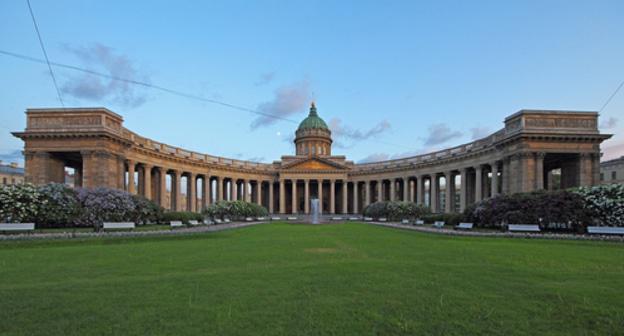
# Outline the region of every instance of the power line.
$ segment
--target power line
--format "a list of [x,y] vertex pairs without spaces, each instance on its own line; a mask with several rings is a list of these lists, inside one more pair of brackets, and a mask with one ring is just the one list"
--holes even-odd
[[624,85],[624,81],[623,80],[617,88],[606,101],[601,108],[600,107],[599,113],[601,113],[611,101],[619,91]]
[[[47,64],[56,67],[80,72],[113,80],[127,83],[161,91],[174,95],[186,98],[214,104],[270,118],[281,120],[298,125],[299,121],[258,111],[253,109],[217,100],[203,97],[176,90],[142,81],[120,77],[96,71],[83,68],[77,66],[54,62],[48,62],[44,60],[26,55],[0,49],[0,54],[36,63]],[[365,139],[364,141],[376,142],[381,144],[413,150],[415,149],[409,146],[401,145],[377,139]]]
[[45,57],[45,60],[47,64],[49,71],[51,77],[57,93],[61,106],[65,107],[59,88],[57,84],[56,78],[53,71],[41,36],[40,31],[33,12],[30,2],[30,0],[26,0],[29,10],[38,38],[40,46]]
[[249,108],[221,101],[183,92],[176,90],[142,81],[125,78],[107,74],[96,71],[83,68],[72,65],[54,62],[47,62],[41,59],[25,55],[3,50],[0,50],[0,54],[2,54],[20,59],[37,63],[47,64],[57,67],[81,72],[113,80],[141,86],[157,90],[178,96],[191,99],[214,104],[223,106],[238,110],[255,114],[270,118],[281,120],[292,123],[298,123],[298,121],[291,119],[259,111]]

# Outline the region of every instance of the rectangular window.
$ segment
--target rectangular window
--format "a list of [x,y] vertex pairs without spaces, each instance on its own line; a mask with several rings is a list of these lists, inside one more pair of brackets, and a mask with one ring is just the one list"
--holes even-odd
[[604,181],[604,173],[600,173],[600,180],[603,181]]
[[612,171],[612,180],[616,180],[617,178],[617,173],[616,171]]
[[3,184],[6,185],[7,183],[7,178],[5,177],[3,177]]

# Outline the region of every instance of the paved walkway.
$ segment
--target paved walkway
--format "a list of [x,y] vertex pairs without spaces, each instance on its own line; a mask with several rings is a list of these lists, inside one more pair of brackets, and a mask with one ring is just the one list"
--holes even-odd
[[[139,237],[160,236],[187,235],[210,232],[214,232],[268,223],[267,221],[262,221],[258,222],[247,222],[213,225],[205,225],[194,227],[186,227],[170,230],[138,231],[81,232],[30,233],[12,234],[8,234],[0,235],[0,241],[28,240],[102,238],[115,237]],[[371,222],[357,221],[357,223],[362,223],[387,227],[442,235],[482,237],[537,239],[570,240],[607,241],[624,242],[624,236],[602,235],[588,235],[553,233],[523,233],[471,231],[447,229],[439,229],[428,226],[418,226],[389,222]],[[297,223],[311,225],[315,225],[298,221]],[[326,224],[340,224],[340,222],[325,223]]]
[[121,237],[135,237],[158,236],[187,235],[208,232],[214,232],[262,224],[268,222],[243,222],[236,223],[213,225],[204,225],[193,227],[185,227],[168,230],[138,231],[121,231],[95,232],[71,232],[37,233],[31,233],[9,234],[0,235],[0,241],[21,240],[55,239],[94,238]]
[[446,229],[447,228],[439,229],[429,226],[423,226],[407,225],[398,223],[380,222],[365,222],[369,224],[388,227],[436,234],[458,236],[488,237],[505,238],[542,239],[565,240],[579,240],[602,241],[607,241],[624,242],[624,236],[610,235],[596,235],[578,234],[556,233],[529,233],[507,232],[491,232],[475,231]]

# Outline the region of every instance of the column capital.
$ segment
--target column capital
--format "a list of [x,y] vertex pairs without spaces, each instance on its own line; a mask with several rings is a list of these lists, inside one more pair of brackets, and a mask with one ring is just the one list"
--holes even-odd
[[544,159],[546,155],[546,153],[544,152],[535,152],[534,154],[536,159]]

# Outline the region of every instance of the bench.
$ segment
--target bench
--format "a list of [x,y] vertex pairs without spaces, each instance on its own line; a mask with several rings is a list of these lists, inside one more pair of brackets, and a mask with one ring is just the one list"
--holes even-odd
[[440,229],[444,227],[445,223],[444,221],[436,221],[433,223],[433,227]]
[[371,217],[364,217],[364,221],[373,221],[373,218]]
[[331,220],[334,221],[340,221],[344,219],[341,217],[331,217]]
[[454,227],[456,228],[454,229],[465,230],[472,230],[473,228],[473,223],[460,223]]
[[624,235],[624,227],[619,227],[599,226],[588,226],[587,229],[587,233],[590,234],[617,235]]
[[287,217],[287,220],[291,221],[299,219],[296,217]]
[[184,226],[182,222],[180,221],[170,221],[170,227],[173,228],[183,227]]
[[26,231],[34,231],[35,229],[35,224],[33,223],[1,223],[0,226],[0,232],[7,232]]
[[245,220],[247,222],[252,222],[255,220],[251,217],[246,217]]
[[414,224],[415,225],[424,225],[424,221],[420,219],[419,219],[415,221]]
[[387,218],[379,218],[378,221],[381,222],[387,222]]
[[264,217],[257,217],[257,220],[260,221],[264,221],[267,219]]
[[133,222],[104,222],[103,224],[103,228],[104,230],[113,229],[129,229],[131,230],[135,228],[135,223]]
[[189,220],[189,224],[193,226],[197,226],[201,224],[196,220]]
[[215,218],[214,221],[215,224],[222,224],[223,222],[221,219]]
[[403,219],[401,222],[401,224],[406,224],[406,225],[410,224],[410,221],[407,219]]
[[357,217],[356,217],[349,217],[348,220],[351,221],[356,221],[361,219]]
[[281,220],[281,217],[271,217],[272,222],[273,221],[277,221]]
[[222,221],[225,223],[229,223],[232,221],[228,218],[226,218]]
[[531,224],[508,224],[508,231],[511,232],[539,232],[541,231],[539,227],[539,225]]

